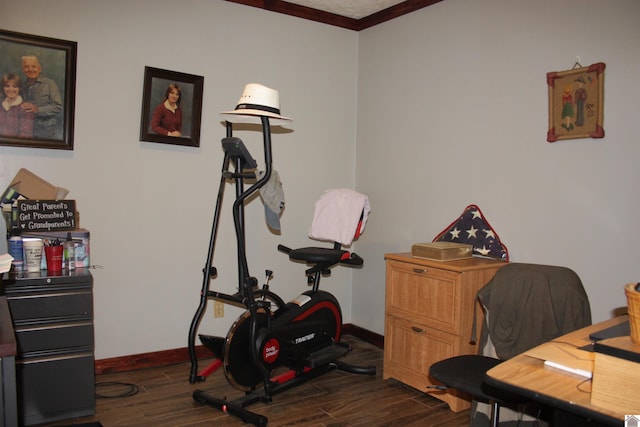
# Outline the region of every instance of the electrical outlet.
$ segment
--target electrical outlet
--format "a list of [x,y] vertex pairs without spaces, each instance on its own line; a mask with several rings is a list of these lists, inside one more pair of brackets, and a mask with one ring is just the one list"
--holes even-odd
[[220,318],[224,317],[224,303],[220,301],[214,301],[214,318]]

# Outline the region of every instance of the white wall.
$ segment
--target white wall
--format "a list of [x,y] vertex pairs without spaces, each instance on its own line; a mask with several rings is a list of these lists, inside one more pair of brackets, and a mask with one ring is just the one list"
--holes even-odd
[[[251,272],[262,281],[266,268],[276,271],[271,287],[288,300],[307,288],[303,268],[275,249],[279,243],[295,246],[312,244],[307,235],[316,198],[327,188],[353,186],[355,158],[354,147],[356,114],[357,36],[354,32],[222,1],[104,0],[26,0],[1,9],[0,28],[78,42],[75,131],[75,149],[71,152],[0,146],[0,186],[6,186],[20,167],[25,167],[51,182],[71,190],[69,197],[77,200],[82,225],[91,231],[91,262],[102,267],[94,271],[96,352],[98,359],[187,346],[188,327],[198,304],[223,156],[219,140],[226,135],[218,112],[234,108],[246,83],[258,82],[279,90],[283,114],[295,119],[288,131],[273,132],[274,166],[283,181],[286,203],[280,236],[269,233],[259,199],[247,206],[248,249]],[[204,95],[200,149],[139,141],[142,88],[145,65],[204,76]],[[228,185],[214,263],[220,273],[211,288],[233,293],[236,285],[235,241],[230,214],[234,187]],[[343,268],[324,282],[344,304],[345,318],[350,319],[351,271]],[[199,332],[224,335],[240,311],[228,305],[224,319],[213,321],[211,309]],[[255,158],[263,165],[261,132],[245,131],[234,134],[244,139]]]
[[[605,3],[597,0],[448,0],[361,32],[359,43],[357,168],[357,187],[370,196],[373,209],[367,231],[358,248],[369,267],[354,276],[352,322],[382,333],[384,326],[384,252],[409,251],[412,243],[431,240],[471,203],[478,205],[509,249],[511,261],[563,265],[574,269],[582,279],[589,296],[595,322],[610,317],[614,309],[626,305],[623,284],[639,280],[638,247],[640,231],[637,226],[640,146],[637,135],[640,58],[640,3],[635,0],[617,0]],[[585,139],[547,143],[548,107],[546,72],[572,69],[577,56],[583,65],[605,61],[604,139]]]
[[[287,204],[280,237],[266,230],[259,200],[247,207],[252,273],[261,278],[266,267],[275,270],[274,288],[287,300],[303,290],[302,268],[275,250],[276,244],[309,245],[307,234],[315,199],[327,188],[354,186],[370,196],[373,210],[365,232],[353,249],[366,259],[363,270],[338,269],[324,283],[341,301],[346,321],[382,334],[384,303],[384,252],[407,251],[413,242],[430,240],[471,203],[478,204],[508,247],[513,261],[567,265],[583,277],[597,321],[610,316],[612,310],[625,304],[622,284],[638,279],[636,248],[640,236],[633,220],[640,204],[637,196],[639,147],[634,130],[640,59],[640,4],[634,0],[597,1],[593,0],[448,0],[358,33],[221,1],[99,0],[23,0],[0,13],[0,29],[78,41],[78,72],[74,152],[0,146],[0,187],[9,182],[19,167],[26,167],[55,184],[69,188],[81,211],[81,223],[92,232],[92,263],[103,267],[94,271],[97,359],[186,346],[188,327],[198,302],[222,159],[219,141],[225,134],[217,112],[234,107],[246,82],[259,82],[279,89],[283,113],[294,118],[291,132],[273,133],[274,164],[284,183]],[[201,148],[178,147],[138,141],[143,73],[146,65],[205,76]],[[583,65],[605,61],[605,139],[547,143],[547,72],[571,68],[578,55]],[[232,191],[228,186],[215,261],[221,276],[213,282],[215,289],[232,291],[236,285],[235,244],[229,214]],[[228,306],[224,320],[214,321],[208,316],[200,331],[223,335],[239,312]],[[260,160],[261,134],[245,130],[238,134]]]

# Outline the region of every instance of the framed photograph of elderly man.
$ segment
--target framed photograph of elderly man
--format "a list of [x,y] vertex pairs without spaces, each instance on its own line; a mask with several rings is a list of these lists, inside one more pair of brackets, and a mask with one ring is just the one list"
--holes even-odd
[[0,30],[0,75],[2,79],[0,95],[0,145],[71,150],[73,146],[77,46],[76,42]]
[[204,77],[195,75],[155,68],[147,66],[145,70],[140,135],[140,140],[145,141],[177,145],[199,147],[200,132]]

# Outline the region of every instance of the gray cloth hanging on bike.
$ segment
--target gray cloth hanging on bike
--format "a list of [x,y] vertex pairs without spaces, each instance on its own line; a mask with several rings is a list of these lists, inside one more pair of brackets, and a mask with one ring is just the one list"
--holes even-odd
[[[280,230],[281,228],[279,218],[285,205],[284,193],[282,184],[280,180],[278,172],[276,170],[272,170],[270,177],[266,184],[259,189],[260,194],[265,208],[265,218],[269,227],[275,230]],[[258,171],[257,175],[261,180],[265,173],[264,171]]]

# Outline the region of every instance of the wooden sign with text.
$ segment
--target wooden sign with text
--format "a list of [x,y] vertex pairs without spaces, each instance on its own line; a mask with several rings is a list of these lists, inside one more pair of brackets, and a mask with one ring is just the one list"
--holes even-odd
[[75,200],[18,200],[18,224],[21,232],[56,231],[66,231],[77,229],[76,213],[76,205]]

